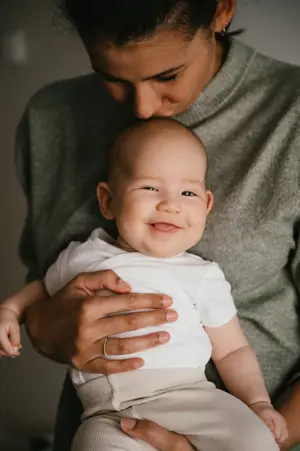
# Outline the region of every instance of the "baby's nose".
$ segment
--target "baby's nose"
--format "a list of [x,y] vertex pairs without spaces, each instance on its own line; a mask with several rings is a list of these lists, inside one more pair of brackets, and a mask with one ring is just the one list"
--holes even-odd
[[158,210],[161,211],[169,213],[179,213],[180,211],[179,205],[175,202],[174,201],[170,201],[164,200],[166,201],[162,201],[158,206]]

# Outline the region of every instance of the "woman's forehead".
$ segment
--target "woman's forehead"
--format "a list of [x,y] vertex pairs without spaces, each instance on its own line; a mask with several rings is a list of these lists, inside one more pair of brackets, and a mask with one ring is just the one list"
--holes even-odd
[[131,80],[131,78],[145,79],[149,79],[167,72],[178,70],[190,60],[195,52],[199,50],[199,37],[197,34],[192,40],[188,40],[179,32],[166,31],[155,34],[153,37],[141,41],[129,43],[120,47],[114,45],[112,41],[104,40],[88,44],[87,47],[93,69],[98,72],[125,80]]

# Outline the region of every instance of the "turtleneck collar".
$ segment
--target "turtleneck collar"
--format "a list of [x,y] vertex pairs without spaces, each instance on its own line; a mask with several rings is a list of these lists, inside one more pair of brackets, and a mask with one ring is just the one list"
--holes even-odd
[[229,48],[222,66],[217,74],[201,93],[193,105],[188,110],[183,113],[176,115],[175,119],[187,126],[192,126],[205,120],[216,112],[228,98],[239,84],[241,83],[248,71],[256,54],[256,51],[235,39],[232,39],[229,44]]

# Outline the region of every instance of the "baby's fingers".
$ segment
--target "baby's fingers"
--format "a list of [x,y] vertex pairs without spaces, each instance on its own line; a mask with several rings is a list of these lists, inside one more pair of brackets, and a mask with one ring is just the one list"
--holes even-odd
[[20,354],[19,352],[15,352],[12,354],[5,352],[0,350],[0,357],[9,357],[14,358],[19,356]]
[[9,333],[9,336],[11,344],[14,347],[14,351],[17,352],[20,348],[20,327],[18,323],[16,322],[10,325]]
[[276,433],[275,431],[276,436],[276,440],[278,444],[284,444],[287,439],[289,434],[288,433],[288,429],[285,421],[281,421],[283,422],[278,422],[278,424],[276,426]]
[[0,347],[1,355],[10,356],[16,355],[16,352],[18,352],[18,348],[14,347],[11,343],[9,338],[9,334],[5,331],[0,334]]
[[288,436],[288,430],[287,425],[285,420],[281,415],[276,412],[276,416],[274,416],[271,418],[266,419],[265,423],[271,431],[272,432],[277,443],[278,444],[282,444],[287,440]]
[[275,437],[276,435],[276,430],[275,425],[273,420],[269,418],[263,418],[263,420],[266,425],[270,430]]

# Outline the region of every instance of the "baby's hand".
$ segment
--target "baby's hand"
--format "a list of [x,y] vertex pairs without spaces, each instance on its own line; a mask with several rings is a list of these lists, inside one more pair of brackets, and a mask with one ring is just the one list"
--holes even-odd
[[250,406],[251,410],[258,416],[261,418],[261,419],[271,431],[276,441],[279,445],[284,443],[288,437],[288,431],[287,424],[284,418],[280,413],[276,411],[272,405],[267,402],[256,402]]
[[4,356],[15,357],[20,355],[19,351],[21,347],[20,340],[20,328],[17,314],[12,310],[6,307],[0,305],[0,356]]

